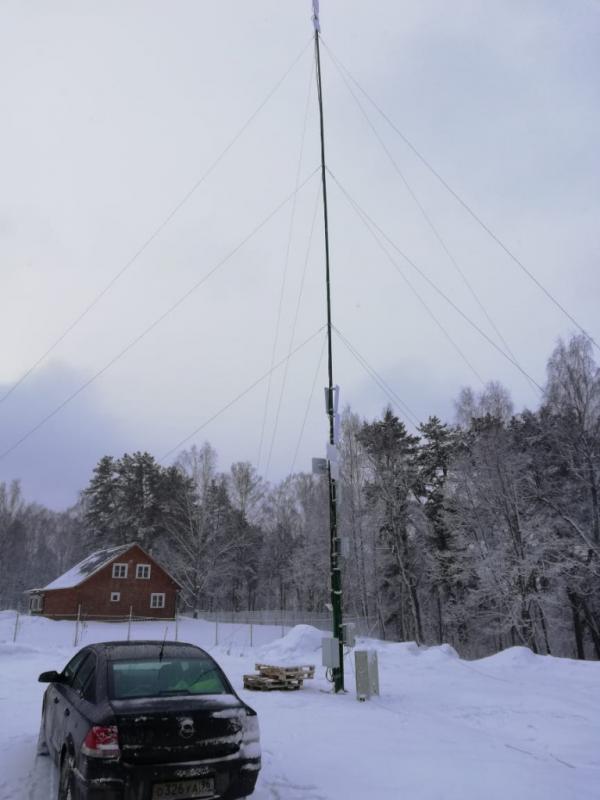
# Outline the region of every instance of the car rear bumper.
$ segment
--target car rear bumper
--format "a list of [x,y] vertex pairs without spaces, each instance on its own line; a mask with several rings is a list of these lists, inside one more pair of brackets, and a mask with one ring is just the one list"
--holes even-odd
[[135,765],[123,763],[91,765],[92,769],[86,769],[85,775],[76,769],[74,777],[74,800],[152,800],[154,784],[181,781],[196,777],[212,777],[214,781],[215,793],[212,797],[222,800],[234,800],[250,795],[254,790],[260,768],[260,759],[242,760],[237,759],[207,764],[199,763],[189,763],[154,765]]

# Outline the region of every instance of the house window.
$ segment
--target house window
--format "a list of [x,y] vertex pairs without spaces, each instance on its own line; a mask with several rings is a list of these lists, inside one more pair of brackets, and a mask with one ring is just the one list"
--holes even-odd
[[128,569],[128,565],[125,563],[114,563],[112,570],[112,578],[127,578]]
[[150,577],[151,566],[148,564],[138,564],[136,568],[136,579],[149,579]]
[[42,611],[42,597],[38,595],[30,597],[30,611]]
[[150,608],[165,608],[165,593],[151,593],[150,598]]
[[111,602],[119,602],[120,600],[120,592],[111,592],[111,594],[110,598]]

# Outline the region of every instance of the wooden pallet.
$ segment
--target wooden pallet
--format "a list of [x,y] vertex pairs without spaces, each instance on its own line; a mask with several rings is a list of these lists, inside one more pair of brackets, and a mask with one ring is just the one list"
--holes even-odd
[[257,663],[255,667],[259,674],[264,676],[282,679],[298,679],[302,680],[314,678],[315,669],[315,665],[304,665],[284,666],[272,665]]
[[302,687],[302,680],[279,680],[261,675],[251,674],[247,674],[243,676],[244,688],[256,691],[270,691],[277,690],[284,691],[297,690]]
[[261,664],[256,664],[255,667],[259,674],[247,674],[243,676],[244,688],[251,690],[263,691],[282,690],[287,691],[300,689],[305,679],[314,678],[315,665],[280,666]]

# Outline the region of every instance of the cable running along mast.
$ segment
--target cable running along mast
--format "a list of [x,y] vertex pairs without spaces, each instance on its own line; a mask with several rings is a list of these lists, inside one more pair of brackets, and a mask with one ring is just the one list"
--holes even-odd
[[317,86],[320,128],[321,166],[323,201],[325,256],[326,281],[327,325],[328,368],[328,385],[326,389],[327,412],[329,419],[329,433],[328,464],[327,468],[329,492],[330,540],[330,576],[333,636],[339,641],[339,667],[332,669],[335,692],[344,691],[343,646],[342,601],[342,589],[340,559],[340,540],[337,530],[337,483],[332,467],[337,471],[337,460],[332,464],[331,455],[336,452],[336,435],[334,395],[336,391],[333,382],[331,302],[327,193],[321,69],[319,39],[320,31],[319,8],[319,0],[313,0],[313,17]]

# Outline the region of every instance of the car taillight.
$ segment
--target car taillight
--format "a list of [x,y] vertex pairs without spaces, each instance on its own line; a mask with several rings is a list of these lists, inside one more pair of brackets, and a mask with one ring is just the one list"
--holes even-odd
[[103,758],[118,758],[120,754],[120,750],[118,740],[118,731],[117,726],[94,726],[88,731],[81,748],[81,752],[88,757]]
[[253,714],[245,717],[242,724],[242,740],[240,750],[240,757],[250,759],[261,759],[260,732],[257,714]]

